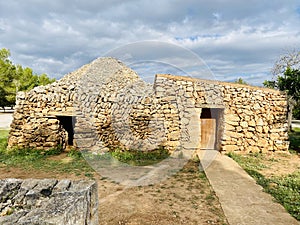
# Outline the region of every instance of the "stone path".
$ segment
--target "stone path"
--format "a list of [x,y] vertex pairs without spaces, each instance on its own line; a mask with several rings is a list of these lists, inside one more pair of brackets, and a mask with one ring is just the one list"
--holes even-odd
[[[262,191],[262,187],[256,184],[255,180],[248,175],[234,160],[224,155],[212,153],[215,157],[214,161],[210,161],[210,166],[205,171],[210,183],[212,186],[218,197],[225,214],[230,225],[261,225],[259,224],[268,225],[299,225],[300,223],[289,214],[286,211],[282,206],[273,200],[272,196]],[[202,163],[209,164],[204,159]],[[198,153],[199,157],[201,161],[201,153]]]

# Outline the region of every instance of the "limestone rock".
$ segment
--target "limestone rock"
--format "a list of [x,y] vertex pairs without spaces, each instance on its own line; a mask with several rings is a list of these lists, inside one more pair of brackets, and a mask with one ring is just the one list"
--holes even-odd
[[0,224],[5,225],[21,224],[19,225],[31,224],[68,225],[86,225],[84,224],[98,225],[98,199],[96,182],[83,180],[81,181],[60,180],[48,179],[41,180],[33,179],[24,180],[18,179],[8,179],[4,180],[0,180],[0,196],[2,196],[0,201],[1,211]]
[[[156,76],[154,85],[144,82],[136,73],[121,62],[112,58],[99,58],[71,73],[59,80],[43,87],[38,87],[26,93],[22,92],[17,95],[17,102],[8,142],[9,147],[28,147],[38,149],[49,149],[59,145],[65,148],[69,142],[75,147],[80,147],[94,152],[96,148],[113,148],[120,147],[125,150],[134,147],[144,150],[149,148],[145,146],[162,146],[172,151],[178,147],[196,149],[201,143],[201,118],[214,118],[216,122],[216,146],[220,146],[220,150],[229,151],[256,151],[279,150],[288,151],[287,125],[286,116],[287,106],[284,93],[274,90],[229,83],[169,75],[160,74]],[[268,142],[268,148],[263,147]]]

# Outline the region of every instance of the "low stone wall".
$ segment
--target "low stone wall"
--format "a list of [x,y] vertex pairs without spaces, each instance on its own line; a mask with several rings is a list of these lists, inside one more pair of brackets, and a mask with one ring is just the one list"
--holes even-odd
[[63,180],[45,179],[41,180],[35,179],[29,179],[25,180],[17,179],[6,179],[4,180],[0,180],[0,224],[5,225],[15,225],[36,224],[59,225],[98,225],[98,203],[97,186],[94,181],[77,181]]

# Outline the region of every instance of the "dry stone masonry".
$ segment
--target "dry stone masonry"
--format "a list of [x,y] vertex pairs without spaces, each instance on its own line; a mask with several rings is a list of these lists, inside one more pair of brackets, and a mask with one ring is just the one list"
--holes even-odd
[[97,186],[95,182],[86,180],[76,181],[65,180],[43,179],[44,180],[32,179],[23,180],[19,179],[6,179],[4,180],[0,180],[0,224],[7,225],[43,224],[52,225],[84,225],[88,224],[93,225],[98,225],[98,203]]
[[202,149],[215,148],[221,151],[228,152],[232,151],[245,152],[288,151],[287,123],[286,118],[287,111],[286,94],[274,90],[230,83],[195,79],[187,77],[157,74],[153,85],[147,84],[132,70],[114,58],[100,58],[55,82],[42,87],[38,87],[26,93],[20,92],[17,97],[17,103],[11,128],[8,144],[10,148],[19,147],[23,148],[48,149],[58,146],[66,147],[71,146],[94,151],[106,151],[111,148],[136,149],[147,151],[162,147],[173,151],[177,149]]
[[[156,85],[163,92],[164,88],[170,89],[170,87],[176,90],[176,99],[182,98],[181,102],[188,99],[192,109],[186,107],[180,112],[186,112],[184,116],[180,116],[181,126],[184,124],[185,119],[191,117],[190,111],[196,112],[195,118],[188,120],[193,123],[199,120],[201,114],[207,109],[209,109],[211,118],[215,118],[217,123],[216,140],[216,144],[217,148],[223,151],[263,152],[270,151],[286,151],[288,148],[288,141],[286,116],[287,110],[286,95],[280,92],[274,90],[243,85],[221,82],[194,79],[183,77],[167,75],[158,75],[156,79]],[[198,124],[196,127],[202,126]],[[181,131],[185,128],[181,127]]]

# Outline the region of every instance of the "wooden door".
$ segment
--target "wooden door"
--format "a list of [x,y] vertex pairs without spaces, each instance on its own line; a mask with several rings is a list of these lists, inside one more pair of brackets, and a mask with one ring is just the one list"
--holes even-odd
[[215,149],[216,137],[216,119],[212,118],[207,118],[203,119],[200,119],[201,127],[201,149]]

